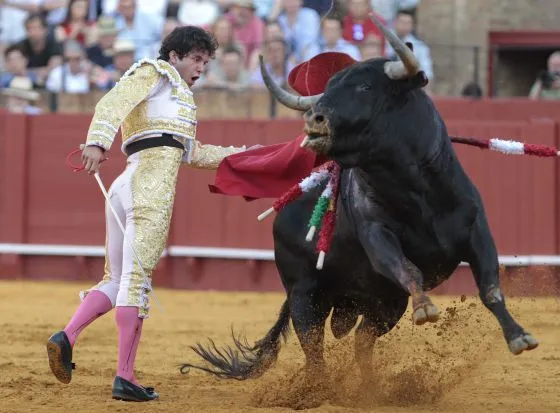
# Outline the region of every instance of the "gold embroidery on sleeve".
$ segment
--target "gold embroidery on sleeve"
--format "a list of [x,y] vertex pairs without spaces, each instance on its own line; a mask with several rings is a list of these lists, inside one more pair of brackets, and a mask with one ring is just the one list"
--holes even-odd
[[216,170],[223,159],[228,156],[246,150],[245,146],[240,148],[231,146],[225,147],[210,144],[202,145],[199,141],[195,141],[188,158],[189,158],[187,164],[195,168]]
[[95,108],[95,113],[91,122],[86,141],[86,145],[96,144],[108,150],[113,142],[116,131],[129,113],[141,102],[146,98],[157,84],[161,76],[152,64],[144,64],[136,69],[133,73],[124,75],[114,87],[100,99]]

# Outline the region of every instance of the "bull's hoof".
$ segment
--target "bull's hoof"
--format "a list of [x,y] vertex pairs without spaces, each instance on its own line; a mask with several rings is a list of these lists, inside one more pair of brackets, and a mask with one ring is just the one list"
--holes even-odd
[[413,317],[413,321],[415,325],[422,325],[428,322],[435,322],[439,320],[440,313],[438,309],[433,303],[427,303],[420,306],[414,310]]
[[531,334],[525,334],[512,340],[508,343],[509,350],[515,355],[520,355],[524,350],[529,351],[534,349],[538,347],[539,343]]

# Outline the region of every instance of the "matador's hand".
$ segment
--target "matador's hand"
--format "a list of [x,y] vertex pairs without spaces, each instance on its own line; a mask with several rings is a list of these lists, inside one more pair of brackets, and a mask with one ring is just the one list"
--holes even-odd
[[93,174],[99,171],[99,164],[107,158],[104,149],[97,146],[87,146],[83,149],[81,159],[85,169],[89,174]]

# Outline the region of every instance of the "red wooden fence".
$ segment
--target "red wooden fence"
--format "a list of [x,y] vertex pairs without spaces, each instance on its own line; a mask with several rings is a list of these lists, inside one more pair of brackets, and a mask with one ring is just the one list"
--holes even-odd
[[[104,199],[94,179],[82,173],[73,173],[65,164],[65,155],[83,142],[91,115],[47,115],[32,117],[1,114],[0,119],[0,244],[50,244],[103,246],[105,241]],[[500,255],[557,255],[560,251],[560,223],[558,219],[557,159],[507,156],[470,147],[455,145],[459,158],[481,192]],[[271,230],[272,217],[260,223],[256,220],[257,215],[269,207],[273,200],[261,200],[249,203],[239,199],[210,194],[207,185],[213,182],[213,172],[184,168],[180,174],[169,244],[175,246],[269,249],[273,248]],[[555,102],[438,100],[436,104],[446,120],[449,134],[484,138],[503,137],[550,145],[559,145],[560,104]],[[243,290],[277,290],[281,288],[274,264],[271,260],[180,257],[165,257],[154,274],[154,284],[177,288]],[[103,264],[102,257],[6,254],[0,254],[0,277],[7,278],[82,280],[94,281],[101,276]],[[301,120],[270,121],[216,120],[199,122],[198,137],[202,142],[226,145],[268,144],[291,140],[301,131]],[[525,269],[509,269],[504,281],[512,294],[551,294],[560,289],[555,267]],[[461,270],[438,291],[454,293],[473,293],[474,284],[469,269]],[[119,149],[120,142],[114,145],[110,160],[103,165],[102,178],[107,188],[123,168],[125,159]]]

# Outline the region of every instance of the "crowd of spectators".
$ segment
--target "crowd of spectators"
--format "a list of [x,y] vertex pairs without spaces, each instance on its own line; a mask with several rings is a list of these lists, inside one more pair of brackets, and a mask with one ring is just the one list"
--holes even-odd
[[415,11],[420,0],[131,0],[0,0],[0,46],[2,50],[0,66],[0,89],[13,100],[20,99],[19,108],[31,107],[37,90],[44,89],[56,93],[88,93],[91,89],[108,90],[137,59],[157,57],[162,38],[179,25],[197,25],[212,32],[219,44],[215,59],[209,64],[207,72],[197,81],[196,88],[215,88],[237,90],[265,87],[258,68],[258,54],[264,54],[269,69],[278,83],[285,85],[289,71],[297,64],[325,51],[341,51],[358,60],[381,56],[397,59],[394,52],[368,17],[371,10],[404,41],[413,43],[414,50],[429,78],[434,78],[429,47],[415,35]]

